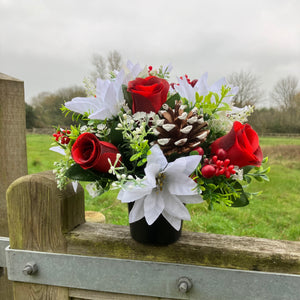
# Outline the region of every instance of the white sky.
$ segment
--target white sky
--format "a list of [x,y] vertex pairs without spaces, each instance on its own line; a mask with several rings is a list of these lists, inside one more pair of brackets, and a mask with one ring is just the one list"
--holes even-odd
[[241,70],[250,71],[260,78],[267,95],[278,80],[289,75],[293,75],[300,79],[300,0],[192,0],[188,1],[172,0],[153,0],[149,1],[137,0],[84,0],[0,0],[0,72],[25,81],[25,95],[27,103],[34,96],[43,91],[55,91],[59,88],[82,84],[83,78],[88,75],[92,69],[91,59],[94,52],[106,56],[111,49],[119,51],[125,61],[129,58],[132,62],[157,67],[163,64],[173,63],[173,76],[188,74],[191,79],[199,77],[208,70],[210,84],[222,77]]

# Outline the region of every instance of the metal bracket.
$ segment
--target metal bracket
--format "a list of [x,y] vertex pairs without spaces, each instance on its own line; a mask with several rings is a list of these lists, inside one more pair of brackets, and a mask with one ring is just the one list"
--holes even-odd
[[9,246],[9,238],[7,237],[0,237],[0,268],[2,267],[6,267],[6,263],[5,248]]
[[[246,300],[251,299],[299,299],[300,289],[300,276],[296,275],[227,269],[167,263],[106,258],[32,251],[16,250],[7,247],[5,251],[8,271],[8,278],[13,281],[17,281],[66,287],[108,292],[176,299],[241,299]],[[24,270],[25,266],[35,268],[35,273],[30,271],[30,276]]]

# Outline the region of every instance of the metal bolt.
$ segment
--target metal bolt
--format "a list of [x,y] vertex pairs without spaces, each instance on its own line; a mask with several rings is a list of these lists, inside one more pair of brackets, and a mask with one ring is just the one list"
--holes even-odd
[[34,262],[28,262],[25,266],[23,270],[23,274],[26,275],[31,275],[35,274],[38,270],[38,267],[36,263]]
[[178,279],[177,284],[178,288],[181,293],[186,293],[191,289],[193,284],[192,283],[191,279],[190,279],[186,277],[182,277]]

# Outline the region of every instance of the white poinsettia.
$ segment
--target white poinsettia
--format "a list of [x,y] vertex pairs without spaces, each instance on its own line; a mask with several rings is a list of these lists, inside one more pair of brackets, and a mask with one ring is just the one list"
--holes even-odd
[[151,153],[148,157],[145,169],[145,176],[140,185],[134,185],[130,183],[125,184],[118,195],[118,199],[125,203],[135,202],[133,207],[129,215],[129,222],[131,223],[139,220],[144,217],[149,225],[153,224],[161,213],[169,223],[178,231],[181,225],[181,220],[190,220],[190,215],[183,203],[199,203],[203,202],[202,197],[197,193],[196,184],[189,176],[197,167],[201,159],[201,155],[195,155],[179,158],[172,162],[168,163],[166,158],[158,145],[154,145],[151,149]]
[[125,72],[125,76],[123,82],[123,84],[127,85],[129,81],[133,80],[137,77],[140,77],[140,74],[143,70],[138,63],[134,65],[130,60],[128,60],[125,69],[124,67]]
[[96,97],[77,97],[68,102],[65,103],[65,106],[72,111],[82,114],[89,113],[89,119],[96,119],[103,120],[111,118],[119,113],[124,103],[124,98],[122,90],[122,86],[124,79],[125,74],[122,69],[116,76],[113,80],[105,80],[98,78],[97,81],[96,93]]
[[[208,73],[204,73],[201,77],[193,87],[188,81],[186,77],[184,77],[178,78],[178,81],[179,85],[174,85],[174,89],[179,93],[182,98],[185,98],[190,101],[194,104],[196,100],[195,96],[197,92],[200,96],[206,96],[209,92],[213,92],[218,94],[221,95],[221,90],[223,85],[228,85],[228,84],[225,79],[226,78],[222,78],[209,87],[207,81],[208,77]],[[223,101],[224,102],[230,104],[234,95],[238,92],[238,87],[231,87],[230,96],[225,97]]]

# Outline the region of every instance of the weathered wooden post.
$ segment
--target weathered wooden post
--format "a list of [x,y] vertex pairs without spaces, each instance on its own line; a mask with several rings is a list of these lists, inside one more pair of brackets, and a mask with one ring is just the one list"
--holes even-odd
[[[24,82],[1,73],[0,74],[0,165],[1,169],[0,174],[0,236],[4,237],[8,237],[7,211],[6,204],[6,191],[8,187],[13,181],[19,177],[27,174],[26,135],[25,137],[26,124],[24,94]],[[7,279],[6,272],[4,269],[4,275],[0,277],[0,299],[11,299],[12,297],[11,286]]]
[[[7,191],[8,215],[8,220],[10,236],[10,248],[15,249],[32,250],[46,252],[67,253],[67,243],[64,234],[68,232],[80,224],[84,223],[84,191],[80,185],[76,194],[71,184],[67,186],[66,190],[61,191],[57,189],[55,177],[51,171],[25,176],[18,179],[11,184]],[[69,299],[69,295],[68,288],[59,287],[26,283],[14,282],[13,285],[14,300],[29,299],[42,299],[65,300]]]

